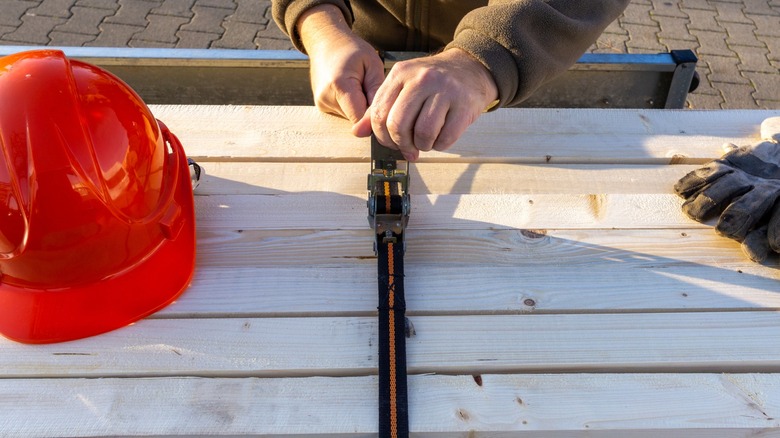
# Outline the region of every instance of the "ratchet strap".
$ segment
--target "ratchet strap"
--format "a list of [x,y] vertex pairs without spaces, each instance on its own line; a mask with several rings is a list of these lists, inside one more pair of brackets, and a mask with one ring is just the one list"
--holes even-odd
[[[368,178],[369,200],[369,220],[376,234],[374,247],[378,262],[378,374],[379,396],[378,402],[379,414],[378,429],[380,438],[405,438],[409,435],[406,360],[406,330],[403,257],[405,250],[404,234],[410,210],[408,165],[399,152],[382,147],[372,135],[372,168]],[[399,169],[400,160],[403,167]]]

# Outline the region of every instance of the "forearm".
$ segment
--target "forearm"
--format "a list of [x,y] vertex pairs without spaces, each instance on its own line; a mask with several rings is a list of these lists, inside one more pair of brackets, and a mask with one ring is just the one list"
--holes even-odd
[[311,9],[323,7],[335,8],[341,12],[340,16],[347,28],[351,27],[353,18],[351,10],[348,3],[344,0],[272,0],[272,14],[275,21],[281,30],[287,34],[297,49],[307,54],[307,52],[299,32],[303,16],[311,13]]
[[342,12],[338,7],[332,4],[321,4],[306,10],[300,17],[295,25],[295,29],[306,52],[310,54],[318,52],[342,38],[351,36],[351,31],[349,25],[346,21]]

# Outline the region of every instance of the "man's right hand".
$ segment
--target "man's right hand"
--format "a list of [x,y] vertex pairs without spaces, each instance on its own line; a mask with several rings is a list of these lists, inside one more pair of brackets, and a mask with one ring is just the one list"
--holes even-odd
[[305,12],[298,21],[297,29],[310,60],[310,75],[315,104],[320,111],[346,118],[354,124],[362,118],[384,78],[384,64],[374,48],[365,41],[354,35],[346,22],[340,9],[334,5],[324,4],[312,8]]

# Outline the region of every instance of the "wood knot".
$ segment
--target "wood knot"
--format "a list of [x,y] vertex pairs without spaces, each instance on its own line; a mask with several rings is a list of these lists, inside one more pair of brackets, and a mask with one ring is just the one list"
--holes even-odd
[[527,238],[532,239],[537,239],[544,238],[547,234],[547,230],[537,229],[536,230],[530,229],[522,229],[524,230],[520,230],[521,235],[522,235]]

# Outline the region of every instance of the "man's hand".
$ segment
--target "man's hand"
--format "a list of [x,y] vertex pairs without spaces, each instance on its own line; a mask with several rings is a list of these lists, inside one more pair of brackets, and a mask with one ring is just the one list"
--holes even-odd
[[377,92],[367,112],[353,127],[353,134],[363,138],[373,131],[380,143],[393,149],[399,149],[409,161],[417,160],[420,151],[444,150],[450,147],[461,135],[498,97],[496,83],[484,65],[467,53],[459,49],[451,49],[435,55],[396,63]]
[[729,152],[720,159],[713,161],[683,177],[675,186],[676,192],[686,200],[681,207],[688,216],[701,222],[720,213],[716,229],[719,234],[742,242],[742,247],[747,256],[757,262],[764,260],[772,250],[780,254],[780,117],[765,119],[761,127],[763,141],[754,145],[737,148]]
[[335,5],[323,4],[312,8],[302,15],[298,23],[298,31],[310,60],[310,76],[315,103],[320,111],[343,117],[355,123],[363,116],[374,95],[384,79],[384,65],[374,48],[366,42],[353,34],[345,21],[341,11]]

